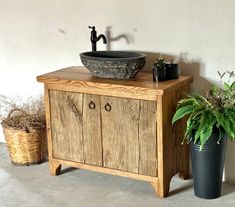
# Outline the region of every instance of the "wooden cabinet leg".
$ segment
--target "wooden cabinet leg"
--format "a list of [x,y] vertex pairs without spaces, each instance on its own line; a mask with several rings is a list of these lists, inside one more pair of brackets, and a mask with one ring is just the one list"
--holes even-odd
[[155,181],[157,182],[151,182],[151,184],[153,187],[155,191],[157,196],[163,198],[168,196],[170,187],[170,181],[171,179],[167,180],[163,181],[165,182],[157,181],[159,182]]
[[53,176],[55,176],[59,174],[61,170],[61,164],[59,164],[59,163],[54,161],[50,161],[49,164],[50,170],[50,174]]
[[158,185],[158,183],[156,182],[151,182],[151,184],[155,191],[157,196],[159,196]]
[[189,153],[190,155],[189,151],[189,147],[188,144],[184,143],[182,147],[181,156],[180,155],[179,171],[179,177],[185,180],[188,179],[189,179]]

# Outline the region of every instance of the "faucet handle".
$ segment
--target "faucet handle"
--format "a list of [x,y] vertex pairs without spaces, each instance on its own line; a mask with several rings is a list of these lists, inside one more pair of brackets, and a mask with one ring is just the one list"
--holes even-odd
[[89,29],[95,30],[95,26],[90,26],[87,28],[91,28]]

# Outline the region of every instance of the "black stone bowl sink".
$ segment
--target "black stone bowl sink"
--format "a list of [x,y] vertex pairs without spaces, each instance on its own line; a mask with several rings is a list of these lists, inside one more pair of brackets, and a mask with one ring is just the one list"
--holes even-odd
[[146,55],[144,53],[131,51],[96,51],[92,52],[85,52],[80,54],[80,57],[83,64],[94,76],[105,78],[125,79],[129,79],[134,78],[134,77],[144,66],[146,61],[145,59]]

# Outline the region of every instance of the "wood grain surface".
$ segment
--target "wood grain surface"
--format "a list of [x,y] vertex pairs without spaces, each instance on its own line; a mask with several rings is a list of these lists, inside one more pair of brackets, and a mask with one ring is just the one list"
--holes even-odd
[[141,174],[153,176],[157,176],[157,137],[156,126],[157,128],[156,121],[156,102],[152,101],[147,101],[141,100],[140,102],[139,117],[139,174]]
[[84,147],[84,151],[85,163],[98,166],[102,166],[102,148],[101,127],[101,123],[100,102],[100,96],[87,94],[84,94],[83,111],[83,129]]
[[[103,96],[101,98],[102,129],[103,149],[103,163],[104,167],[112,168],[129,172],[138,173],[139,152],[138,133],[139,104],[139,101],[134,99],[118,98]],[[107,111],[104,107],[110,104],[111,110]]]
[[59,70],[46,74],[37,77],[37,80],[40,82],[46,83],[51,89],[60,90],[72,91],[77,92],[94,94],[112,96],[141,99],[146,100],[156,100],[156,96],[168,93],[173,90],[180,87],[183,82],[191,83],[193,77],[187,76],[180,76],[179,79],[172,80],[161,82],[154,82],[152,79],[152,73],[142,72],[138,73],[134,79],[124,80],[112,79],[98,78],[91,75],[84,67],[78,66],[74,66],[60,70]]
[[82,121],[83,111],[83,94],[65,92],[61,91],[55,91],[49,90],[50,102],[51,120],[51,124],[53,155],[56,159],[57,158],[74,161],[84,162],[83,131]]

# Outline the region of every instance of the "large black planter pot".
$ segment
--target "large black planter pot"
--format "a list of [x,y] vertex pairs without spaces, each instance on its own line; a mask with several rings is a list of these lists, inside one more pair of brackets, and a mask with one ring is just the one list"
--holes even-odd
[[226,146],[227,140],[225,135],[218,145],[217,143],[219,133],[213,133],[212,135],[206,143],[201,151],[199,152],[200,146],[191,142],[191,150],[192,168],[194,188],[194,194],[198,197],[208,199],[214,199],[221,196],[221,189],[223,172],[225,156]]

